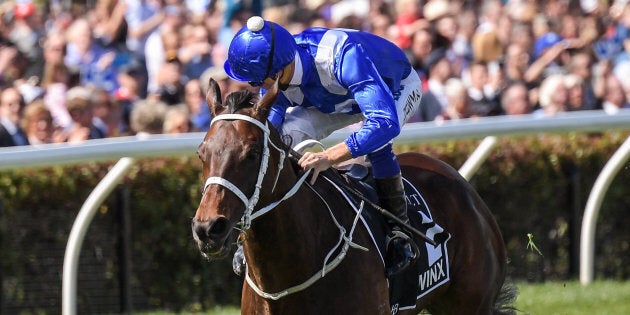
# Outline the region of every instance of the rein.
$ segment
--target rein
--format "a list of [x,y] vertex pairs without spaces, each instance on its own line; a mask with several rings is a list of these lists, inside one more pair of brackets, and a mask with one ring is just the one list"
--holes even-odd
[[[253,211],[259,200],[262,183],[268,167],[269,157],[269,143],[280,153],[277,172],[272,189],[272,193],[275,188],[286,157],[286,152],[269,140],[270,131],[267,122],[263,123],[249,116],[240,114],[222,114],[214,117],[210,125],[220,120],[242,120],[252,123],[261,129],[264,135],[263,148],[263,154],[254,191],[250,199],[235,185],[223,177],[213,176],[206,179],[203,190],[203,195],[211,184],[221,185],[236,195],[245,205],[246,209],[241,220],[242,232],[246,232],[251,226],[252,221],[271,211],[283,201],[293,196],[304,183],[311,170],[306,171],[282,198],[262,208],[255,212]],[[336,183],[331,182],[344,196],[350,205],[355,209],[356,216],[349,232],[346,236],[346,230],[335,217],[331,208],[325,200],[311,185],[307,185],[319,198],[325,204],[334,223],[340,231],[339,240],[326,256],[324,260],[322,269],[302,283],[276,293],[269,293],[264,291],[250,278],[246,263],[246,272],[245,279],[252,289],[260,296],[267,299],[277,300],[287,295],[301,291],[307,288],[317,281],[325,276],[342,262],[347,252],[350,247],[368,251],[368,249],[353,242],[352,237],[364,206],[363,200],[358,210]],[[331,256],[343,243],[343,245],[335,258],[331,260]]]
[[[346,229],[337,221],[331,208],[322,196],[309,184],[307,185],[319,198],[325,204],[334,223],[340,231],[339,240],[326,256],[324,260],[322,269],[300,284],[296,285],[275,293],[269,293],[264,291],[254,283],[253,279],[249,275],[247,264],[246,265],[245,279],[252,289],[260,296],[267,299],[278,300],[286,296],[303,290],[309,287],[317,281],[324,277],[341,263],[345,257],[350,247],[365,251],[369,251],[369,249],[353,242],[352,237],[364,206],[364,202],[361,202],[359,209],[351,202],[346,194],[334,183],[330,182],[338,190],[342,193],[348,202],[355,210],[357,214],[354,219],[352,226],[348,234],[346,236]],[[335,258],[331,260],[330,257],[341,245],[341,249]]]

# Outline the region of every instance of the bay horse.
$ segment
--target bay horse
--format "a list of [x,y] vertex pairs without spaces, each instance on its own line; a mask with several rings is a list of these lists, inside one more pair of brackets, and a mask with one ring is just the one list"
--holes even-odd
[[[242,243],[246,264],[241,310],[245,314],[416,314],[424,309],[434,314],[490,314],[502,311],[497,306],[501,296],[506,295],[505,284],[507,258],[502,236],[491,212],[469,183],[447,164],[425,155],[412,153],[398,155],[403,174],[409,183],[422,188],[426,205],[433,210],[433,220],[451,234],[446,244],[449,278],[436,289],[416,300],[411,307],[396,309],[390,305],[389,281],[385,274],[383,260],[367,227],[357,221],[362,215],[334,183],[320,176],[313,186],[305,178],[310,175],[299,167],[291,149],[276,130],[267,123],[267,117],[278,92],[277,84],[261,98],[249,91],[236,91],[227,96],[224,105],[218,84],[211,78],[206,98],[213,117],[211,125],[198,149],[204,179],[203,194],[191,225],[193,236],[201,253],[210,259],[227,257],[236,241]],[[417,279],[430,280],[429,276],[436,276],[437,271],[424,277],[416,275],[406,278],[417,284]]]

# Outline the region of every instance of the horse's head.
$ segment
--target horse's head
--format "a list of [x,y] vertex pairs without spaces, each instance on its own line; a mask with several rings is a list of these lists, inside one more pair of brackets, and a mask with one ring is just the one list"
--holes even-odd
[[203,254],[210,257],[222,257],[228,254],[237,233],[231,233],[239,222],[249,221],[249,216],[258,199],[269,159],[270,130],[266,123],[270,108],[277,96],[277,84],[259,100],[255,94],[249,91],[238,91],[227,96],[224,105],[221,100],[221,92],[216,82],[211,78],[207,94],[207,102],[214,118],[208,131],[198,149],[198,155],[202,163],[204,182],[204,190],[200,204],[192,221],[193,236]]

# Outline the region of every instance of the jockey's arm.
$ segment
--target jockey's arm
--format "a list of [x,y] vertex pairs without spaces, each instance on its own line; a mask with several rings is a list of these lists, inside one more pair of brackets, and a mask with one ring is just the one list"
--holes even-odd
[[364,122],[359,130],[351,134],[344,142],[353,157],[363,156],[379,148],[390,141],[398,135],[400,130],[395,102],[392,93],[381,77],[376,67],[361,45],[357,45],[345,51],[343,61],[339,66],[336,75],[340,83],[349,90],[365,118]]
[[352,155],[348,147],[345,142],[342,142],[337,144],[332,147],[327,149],[323,152],[326,156],[326,158],[330,161],[332,165],[336,165],[346,161],[352,158]]

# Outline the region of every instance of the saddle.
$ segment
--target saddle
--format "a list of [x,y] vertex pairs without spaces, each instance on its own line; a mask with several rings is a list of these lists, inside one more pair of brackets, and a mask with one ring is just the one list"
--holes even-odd
[[[412,266],[398,274],[389,277],[390,302],[392,314],[396,314],[400,310],[415,308],[417,300],[444,284],[450,280],[447,249],[446,245],[450,237],[449,233],[433,221],[431,211],[428,206],[418,188],[413,186],[408,180],[404,179],[405,192],[407,201],[408,215],[412,226],[421,232],[434,242],[436,246],[413,234],[413,240],[419,248],[419,256]],[[351,164],[337,170],[344,179],[346,183],[363,195],[362,197],[349,193],[351,200],[358,204],[365,198],[378,205],[378,198],[370,168],[361,164]],[[386,247],[386,237],[390,228],[382,215],[374,207],[367,205],[362,212],[361,220],[368,229],[377,248],[384,264],[384,255]]]

